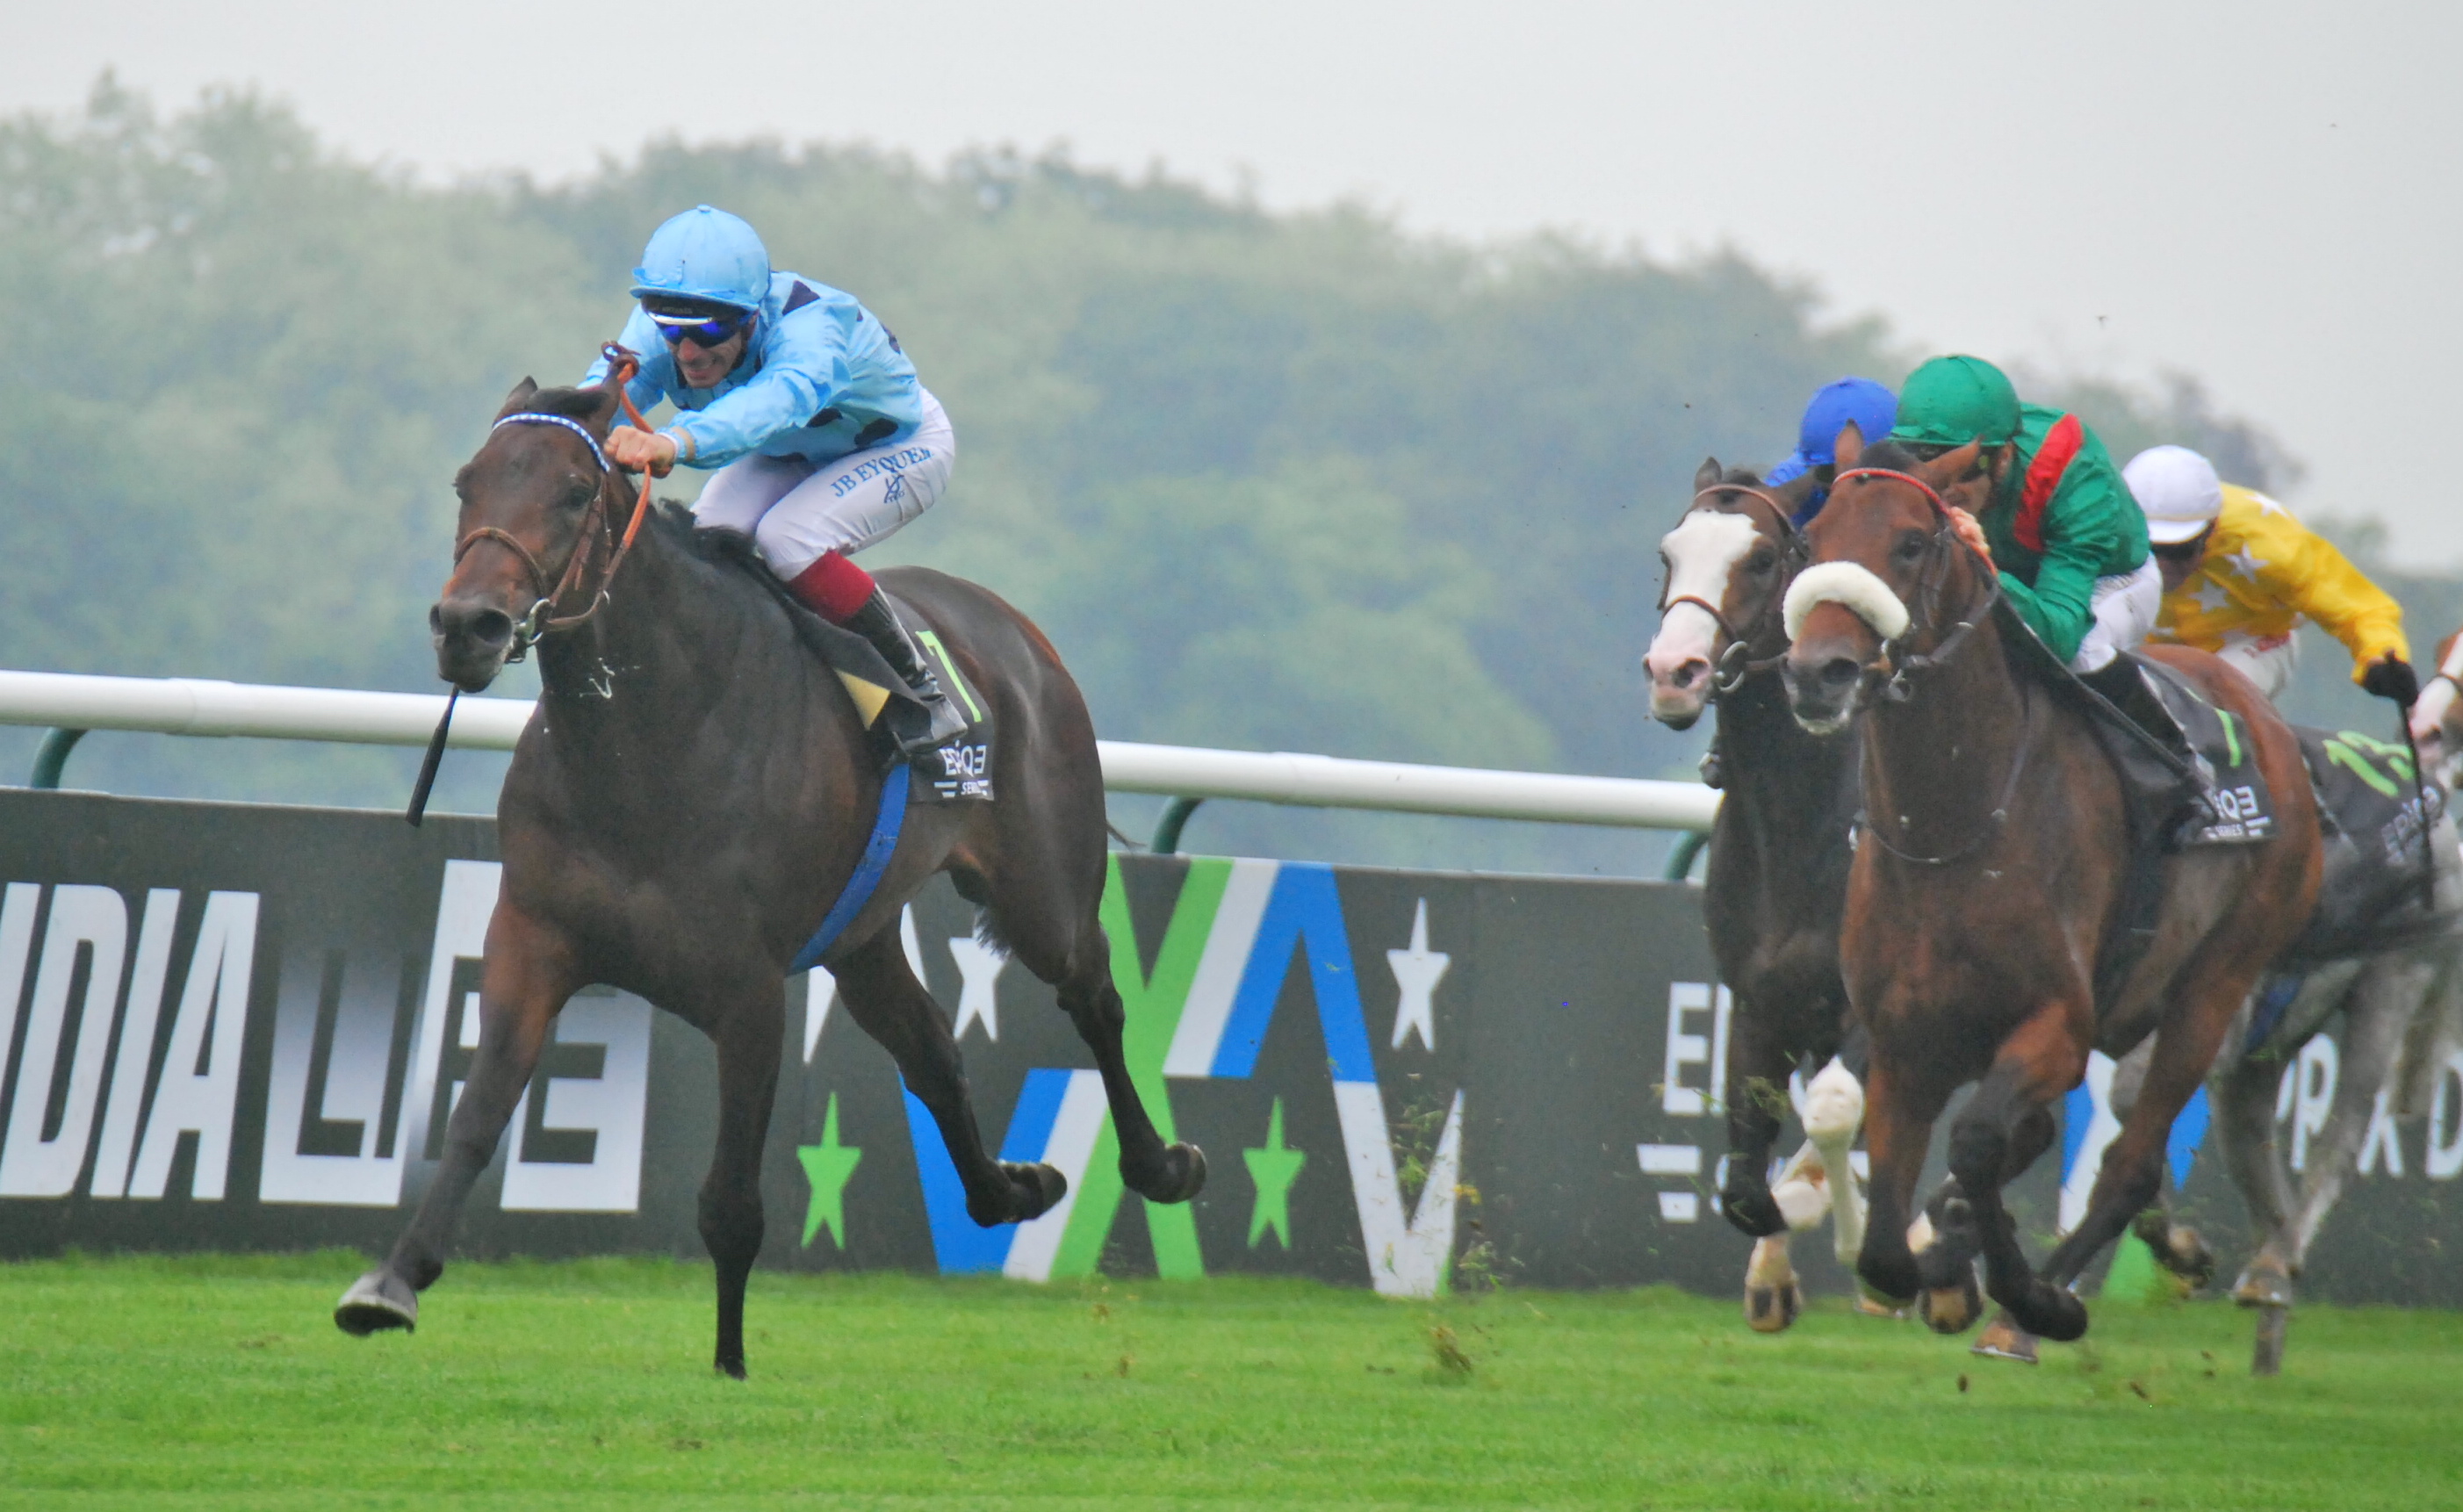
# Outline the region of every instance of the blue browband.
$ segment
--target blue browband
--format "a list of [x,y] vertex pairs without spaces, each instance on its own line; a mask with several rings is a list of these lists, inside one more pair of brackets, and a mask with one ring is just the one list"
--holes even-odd
[[500,417],[491,427],[491,431],[509,424],[549,424],[564,427],[580,437],[588,447],[602,473],[613,471],[599,441],[584,425],[567,417],[544,413],[523,412]]

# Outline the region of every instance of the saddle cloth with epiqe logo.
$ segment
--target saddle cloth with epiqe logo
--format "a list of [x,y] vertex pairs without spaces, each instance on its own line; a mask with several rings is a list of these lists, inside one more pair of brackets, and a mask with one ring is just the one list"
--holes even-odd
[[[947,695],[969,722],[961,733],[908,758],[914,801],[991,801],[993,798],[992,764],[994,723],[989,702],[966,676],[931,622],[909,602],[897,600],[899,613]],[[798,616],[803,636],[844,685],[863,724],[887,760],[893,748],[890,727],[900,716],[890,712],[894,700],[915,705],[913,696],[868,640],[807,613]]]
[[2352,732],[2294,727],[2320,803],[2324,844],[2323,878],[2316,916],[2287,954],[2292,961],[2314,963],[2389,947],[2439,932],[2450,924],[2431,915],[2422,884],[2436,826],[2446,811],[2447,794],[2439,783],[2417,783],[2410,755],[2401,744]]
[[2181,729],[2192,752],[2201,785],[2204,813],[2186,821],[2171,842],[2175,847],[2259,843],[2277,833],[2273,799],[2244,721],[2231,712],[2214,706],[2188,677],[2164,663],[2138,657],[2141,669]]

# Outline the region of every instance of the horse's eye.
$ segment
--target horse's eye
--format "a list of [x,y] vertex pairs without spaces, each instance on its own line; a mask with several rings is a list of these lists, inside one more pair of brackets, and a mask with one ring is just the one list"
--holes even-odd
[[1900,541],[1894,552],[1894,558],[1903,564],[1912,564],[1921,559],[1925,553],[1928,543],[1922,536],[1911,534]]
[[1767,577],[1776,567],[1776,555],[1766,549],[1757,551],[1749,559],[1746,564],[1748,572],[1755,578]]
[[578,510],[587,507],[599,491],[596,486],[577,482],[568,488],[559,498],[559,506],[569,510]]

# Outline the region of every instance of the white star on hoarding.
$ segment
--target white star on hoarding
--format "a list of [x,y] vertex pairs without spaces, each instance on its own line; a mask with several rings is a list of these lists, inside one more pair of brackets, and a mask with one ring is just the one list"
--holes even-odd
[[969,1024],[980,1019],[989,1039],[997,1041],[996,983],[1009,956],[969,937],[950,937],[948,942],[950,953],[962,975],[961,997],[952,1037],[963,1039]]
[[1428,950],[1427,904],[1424,897],[1418,901],[1409,946],[1404,950],[1389,950],[1385,953],[1401,992],[1390,1047],[1400,1049],[1408,1034],[1416,1029],[1426,1048],[1433,1050],[1432,993],[1449,967],[1450,955]]

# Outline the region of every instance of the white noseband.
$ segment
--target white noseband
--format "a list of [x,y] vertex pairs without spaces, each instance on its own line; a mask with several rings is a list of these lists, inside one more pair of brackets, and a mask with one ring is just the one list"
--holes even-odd
[[1798,636],[1805,618],[1822,603],[1839,603],[1849,608],[1885,642],[1895,641],[1907,631],[1910,617],[1903,602],[1883,581],[1863,565],[1848,561],[1833,561],[1811,566],[1796,576],[1783,602],[1784,626],[1791,643]]

